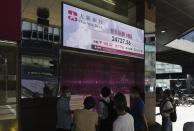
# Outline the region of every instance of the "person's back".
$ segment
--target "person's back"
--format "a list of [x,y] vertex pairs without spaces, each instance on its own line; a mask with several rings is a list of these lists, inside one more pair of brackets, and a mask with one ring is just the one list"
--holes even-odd
[[113,131],[134,131],[134,121],[132,116],[128,113],[126,113],[125,108],[126,110],[127,102],[125,96],[121,93],[117,93],[114,98],[115,106],[117,113],[118,116],[116,120],[114,121],[113,126]]
[[113,105],[113,101],[110,98],[111,90],[107,87],[103,87],[101,90],[101,98],[99,102],[99,113],[100,125],[99,130],[102,131],[112,131],[113,122],[116,118],[117,114],[116,116],[116,112]]
[[115,129],[112,131],[134,131],[134,121],[132,116],[128,113],[124,114],[126,115],[122,115],[118,116],[118,117],[115,121],[113,125],[113,129]]
[[84,101],[84,109],[80,110],[76,110],[74,113],[74,121],[73,119],[75,131],[96,131],[96,130],[98,123],[98,115],[97,113],[92,111],[92,109],[93,109],[95,105],[95,101],[93,97],[89,96],[90,97],[86,97]]
[[96,130],[96,126],[98,121],[98,117],[97,113],[90,110],[84,109],[82,110],[76,110],[74,113],[74,117],[75,127],[76,131],[94,131]]
[[146,120],[145,113],[145,105],[143,101],[140,96],[140,94],[141,94],[138,86],[135,86],[131,88],[131,103],[130,110],[131,108],[131,113],[134,119],[134,123],[135,131],[147,131],[148,129],[147,118]]
[[136,130],[144,129],[143,116],[143,115],[145,111],[144,103],[141,99],[137,99],[137,98],[133,100],[133,104],[131,105],[131,109],[130,111],[132,112],[130,112],[132,115],[134,119],[134,126]]

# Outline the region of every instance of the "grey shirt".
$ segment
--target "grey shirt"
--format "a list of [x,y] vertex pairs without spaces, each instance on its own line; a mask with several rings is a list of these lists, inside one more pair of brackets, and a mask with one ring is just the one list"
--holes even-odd
[[57,128],[68,129],[72,128],[71,127],[71,124],[72,120],[70,110],[69,100],[67,98],[63,97],[62,97],[58,100],[57,105]]
[[[171,100],[166,99],[166,100],[162,108],[162,111],[166,110],[164,111],[171,109],[173,109],[173,106],[171,102],[169,101]],[[169,117],[170,115],[170,113],[166,113],[162,112],[161,115],[162,113],[162,117]]]
[[[107,119],[108,117],[108,109],[107,105],[105,105],[101,100],[99,103],[99,115],[100,119]],[[110,103],[110,98],[108,97],[106,98],[102,97],[102,100],[107,101],[105,102]]]

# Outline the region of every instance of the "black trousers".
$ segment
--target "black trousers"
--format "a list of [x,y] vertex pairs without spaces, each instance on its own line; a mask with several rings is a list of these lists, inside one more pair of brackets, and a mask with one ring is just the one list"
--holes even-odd
[[113,123],[109,120],[107,119],[103,119],[105,120],[101,120],[100,125],[100,131],[112,131],[113,127]]
[[144,131],[144,129],[135,129],[135,131]]
[[56,131],[71,131],[71,129],[65,129],[60,128],[56,129]]

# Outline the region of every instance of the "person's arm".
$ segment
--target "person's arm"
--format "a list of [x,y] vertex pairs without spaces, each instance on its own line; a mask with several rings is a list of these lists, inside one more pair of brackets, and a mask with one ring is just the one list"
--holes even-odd
[[96,131],[100,130],[98,128],[98,116],[97,114],[95,126],[96,130]]
[[171,109],[165,110],[162,111],[165,113],[170,113],[174,112],[174,109],[172,107]]
[[149,131],[149,126],[148,128],[147,120],[144,112],[143,117],[143,121],[145,129],[145,131]]
[[70,109],[70,113],[73,114],[74,112],[75,111]]
[[72,130],[74,130],[76,126],[76,115],[77,117],[76,112],[75,110],[73,113],[73,115],[72,128]]
[[62,105],[61,105],[63,109],[64,112],[72,114],[70,113],[73,113],[70,108],[70,106],[69,102],[65,102],[60,104],[64,104]]
[[145,114],[145,105],[143,101],[142,100],[140,107],[139,107],[141,111],[142,117],[141,115],[143,123],[143,124],[145,128],[145,131],[148,131],[149,130],[146,117]]
[[134,131],[134,119],[131,115],[131,131]]
[[99,118],[103,118],[104,116],[104,103],[101,101],[100,100],[99,107]]

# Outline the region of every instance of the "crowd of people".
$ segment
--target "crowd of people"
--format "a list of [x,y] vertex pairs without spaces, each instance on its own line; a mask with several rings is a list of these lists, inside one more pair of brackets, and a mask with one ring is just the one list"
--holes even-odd
[[93,109],[96,108],[96,103],[95,99],[91,96],[87,96],[83,102],[84,108],[82,109],[71,111],[70,108],[70,101],[71,93],[69,88],[62,85],[61,90],[61,96],[57,104],[57,131],[148,131],[148,127],[145,115],[145,107],[144,102],[141,98],[140,95],[140,91],[138,87],[136,86],[132,87],[131,91],[131,102],[130,109],[127,105],[127,101],[126,98],[124,94],[119,92],[114,95],[114,98],[111,97],[111,90],[107,87],[103,87],[100,92],[100,99],[98,102],[99,107],[99,111],[97,112]]

